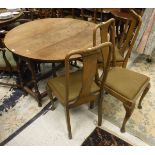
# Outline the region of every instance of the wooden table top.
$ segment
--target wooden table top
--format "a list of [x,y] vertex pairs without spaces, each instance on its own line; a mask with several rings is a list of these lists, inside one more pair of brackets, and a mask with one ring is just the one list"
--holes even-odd
[[[3,20],[5,19],[1,20],[3,19],[0,19],[0,27],[2,27],[6,26],[6,25],[11,23],[15,21],[21,17],[23,13],[24,12],[20,11],[19,14],[13,15],[13,17],[8,19]],[[5,10],[2,10],[2,12],[5,12]]]
[[93,45],[93,30],[96,24],[89,22],[81,20],[74,19],[68,18],[45,18],[47,19],[34,20],[36,21],[29,22],[16,27],[7,33],[7,34],[4,40],[6,47],[14,53],[21,56],[28,58],[39,60],[46,60],[44,61],[54,60],[52,61],[64,60],[66,54],[72,50],[80,49],[85,48],[92,47]]

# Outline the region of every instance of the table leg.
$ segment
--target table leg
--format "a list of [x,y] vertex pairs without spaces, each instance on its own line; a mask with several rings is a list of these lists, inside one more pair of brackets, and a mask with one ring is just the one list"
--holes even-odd
[[[46,95],[47,97],[47,91],[45,91],[42,93],[39,92],[38,86],[37,82],[48,77],[52,75],[53,75],[54,78],[56,75],[56,71],[64,66],[64,63],[61,62],[60,64],[56,66],[54,62],[52,65],[52,70],[48,72],[45,74],[39,75],[37,74],[35,66],[31,59],[27,59],[23,58],[19,57],[21,58],[18,58],[16,62],[17,62],[18,70],[19,83],[20,87],[24,92],[28,93],[34,97],[37,101],[38,102],[38,106],[40,107],[42,106],[41,101]],[[26,66],[30,72],[27,73],[24,67],[25,67],[26,64]],[[28,79],[25,78],[25,73],[32,77],[27,77]],[[31,89],[34,88],[34,91]],[[22,63],[23,61],[23,65]],[[24,75],[22,75],[23,73]]]
[[75,18],[75,10],[76,9],[72,8],[72,18]]
[[41,107],[42,106],[41,101],[41,95],[38,88],[36,76],[33,63],[32,64],[31,60],[27,60],[28,67],[31,72],[32,76],[32,80],[35,92],[35,95],[31,90],[31,93],[29,89],[27,89],[28,92],[34,96],[36,97],[34,98],[36,98],[38,102],[38,106]]
[[22,60],[17,60],[15,59],[17,64],[17,68],[18,76],[18,81],[21,88],[23,89],[24,84],[21,73],[21,65],[20,61]]
[[94,9],[94,18],[93,16],[94,20],[93,18],[95,24],[97,21],[97,9]]

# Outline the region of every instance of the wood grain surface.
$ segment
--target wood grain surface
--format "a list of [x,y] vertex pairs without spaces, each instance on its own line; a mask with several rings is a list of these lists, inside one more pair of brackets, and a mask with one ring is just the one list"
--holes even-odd
[[81,20],[74,19],[68,18],[45,18],[47,19],[43,19],[37,20],[20,25],[8,32],[4,40],[6,47],[14,53],[21,56],[33,59],[49,61],[50,60],[56,61],[60,60],[64,60],[65,57],[67,53],[68,53],[72,50],[91,47],[93,46],[93,30],[95,26],[95,24],[93,23]]

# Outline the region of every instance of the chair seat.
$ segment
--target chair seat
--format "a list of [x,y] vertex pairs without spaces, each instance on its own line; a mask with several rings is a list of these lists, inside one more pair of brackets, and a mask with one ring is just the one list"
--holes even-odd
[[150,79],[150,78],[146,76],[136,72],[126,69],[120,67],[116,67],[112,69],[111,69],[108,74],[106,81],[105,86],[110,88],[114,91],[118,92],[121,95],[131,100],[134,99],[146,82],[147,83]]
[[[77,98],[80,92],[82,85],[82,71],[77,71],[72,73],[71,73],[69,77],[70,78],[69,81],[70,81],[69,86],[69,101],[71,101]],[[47,83],[48,87],[53,90],[52,91],[52,92],[54,91],[56,96],[60,98],[59,99],[64,105],[65,101],[65,91],[66,93],[65,86],[65,76],[59,76],[61,77],[51,78],[49,79]],[[95,92],[99,91],[99,88],[95,82],[93,82],[91,89],[91,93],[95,93]]]
[[[16,62],[15,61],[11,52],[7,50],[6,50],[5,54],[7,59],[8,60],[10,64],[13,68],[17,66]],[[3,54],[4,53],[0,52],[0,67],[3,68],[4,67],[5,69],[6,65],[6,64],[3,58]]]

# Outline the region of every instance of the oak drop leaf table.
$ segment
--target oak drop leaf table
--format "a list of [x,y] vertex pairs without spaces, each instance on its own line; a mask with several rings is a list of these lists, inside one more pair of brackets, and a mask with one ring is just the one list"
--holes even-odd
[[67,18],[47,18],[45,19],[41,19],[29,22],[16,27],[8,32],[4,40],[6,47],[21,59],[24,59],[27,63],[30,70],[32,74],[32,80],[34,88],[34,91],[25,85],[27,84],[23,84],[22,88],[32,95],[38,102],[39,106],[41,106],[41,100],[46,94],[46,92],[40,94],[38,87],[38,81],[32,63],[33,61],[54,62],[58,62],[63,61],[67,53],[73,50],[77,49],[88,48],[93,46],[93,30],[96,24],[89,22],[75,19]]

